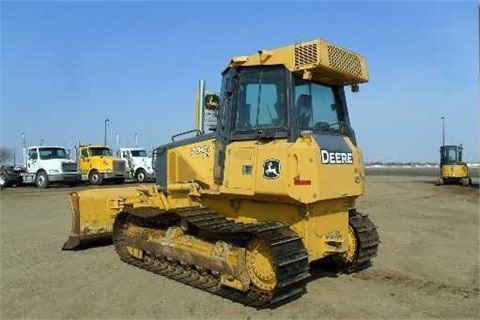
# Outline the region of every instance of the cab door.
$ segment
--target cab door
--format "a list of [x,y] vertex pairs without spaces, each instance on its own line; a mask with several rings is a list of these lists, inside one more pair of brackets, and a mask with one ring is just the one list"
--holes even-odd
[[81,148],[80,152],[79,165],[81,173],[86,173],[90,170],[91,166],[90,159],[88,153],[88,149],[86,148]]
[[39,168],[39,161],[38,156],[39,158],[38,152],[38,148],[32,148],[28,150],[27,167],[27,172],[31,173],[35,173]]
[[127,171],[130,171],[132,169],[131,158],[130,150],[122,150],[121,153],[121,158],[126,161],[124,162],[126,163]]

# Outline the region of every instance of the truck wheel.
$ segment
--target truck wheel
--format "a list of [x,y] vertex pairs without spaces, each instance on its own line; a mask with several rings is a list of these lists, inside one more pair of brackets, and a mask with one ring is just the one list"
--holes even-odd
[[38,171],[35,178],[35,185],[38,187],[36,188],[45,189],[48,187],[49,183],[49,181],[47,173],[44,171]]
[[102,183],[102,178],[98,171],[92,171],[89,176],[89,183],[92,185],[101,185]]
[[470,182],[468,178],[462,178],[461,183],[462,181],[462,186],[467,187],[469,186],[469,182]]
[[146,175],[146,171],[144,169],[140,169],[138,170],[137,171],[135,177],[136,181],[142,183],[140,182],[145,182],[147,176]]

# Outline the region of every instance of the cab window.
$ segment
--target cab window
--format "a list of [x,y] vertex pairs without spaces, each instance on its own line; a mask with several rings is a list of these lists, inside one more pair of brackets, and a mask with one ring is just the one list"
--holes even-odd
[[266,128],[286,128],[287,124],[286,96],[285,87],[286,77],[283,68],[255,68],[242,70],[239,75],[238,86],[238,94],[236,100],[236,106],[234,124],[234,131],[256,130]]
[[30,149],[28,155],[29,159],[34,160],[36,160],[38,158],[37,154],[37,150],[35,149]]
[[317,131],[328,131],[339,132],[341,129],[341,104],[336,100],[334,88],[296,78],[295,81],[295,97],[296,105],[295,105],[299,128],[300,130],[305,129],[309,129]]

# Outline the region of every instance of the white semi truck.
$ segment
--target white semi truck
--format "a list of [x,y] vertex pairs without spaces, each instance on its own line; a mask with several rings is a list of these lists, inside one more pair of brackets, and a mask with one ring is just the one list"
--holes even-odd
[[12,184],[34,184],[39,188],[47,188],[53,183],[75,185],[81,181],[81,177],[77,167],[77,163],[70,159],[68,150],[60,146],[33,146],[26,148],[24,145],[23,152],[23,167],[17,168],[15,170],[3,171],[0,178],[0,184],[2,184],[2,188]]
[[119,148],[117,156],[125,160],[127,165],[127,171],[131,179],[134,179],[138,182],[145,182],[154,178],[154,173],[152,161],[152,157],[148,157],[147,151],[142,148]]

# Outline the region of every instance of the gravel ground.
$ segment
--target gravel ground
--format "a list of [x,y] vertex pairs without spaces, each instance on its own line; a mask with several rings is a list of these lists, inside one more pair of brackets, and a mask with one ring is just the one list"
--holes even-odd
[[308,293],[296,300],[275,309],[255,310],[122,263],[110,245],[76,252],[64,252],[60,250],[70,231],[70,215],[67,197],[69,188],[54,188],[43,190],[27,187],[6,189],[0,193],[1,209],[1,293],[0,318],[140,318],[144,319],[157,318],[177,319],[194,318],[277,319],[281,318],[298,319],[330,318],[339,319],[386,319],[423,318],[476,319],[480,318],[479,305],[479,195],[478,184],[468,188],[452,185],[437,187],[432,177],[390,176],[376,176],[369,174],[366,195],[359,200],[358,206],[361,211],[369,213],[371,219],[378,225],[381,242],[378,257],[374,259],[372,267],[357,274],[336,276],[312,266],[312,279],[307,286]]

